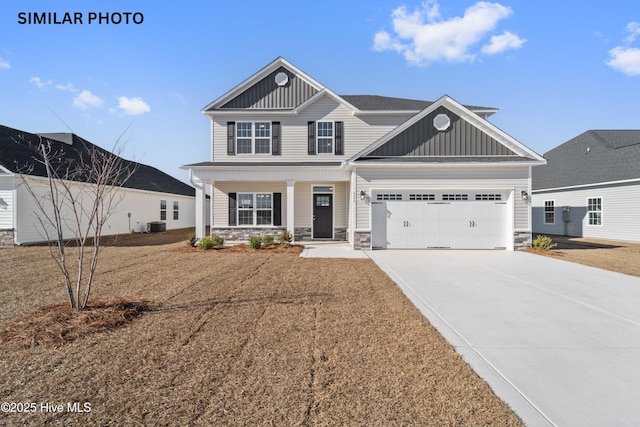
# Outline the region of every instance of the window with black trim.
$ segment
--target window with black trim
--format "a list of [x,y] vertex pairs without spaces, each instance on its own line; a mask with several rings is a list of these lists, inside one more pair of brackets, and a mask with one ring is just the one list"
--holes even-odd
[[271,122],[236,122],[236,154],[271,154]]
[[316,140],[317,144],[317,148],[316,152],[319,154],[334,154],[334,122],[325,122],[317,121],[317,136]]
[[237,193],[237,211],[238,219],[237,224],[241,226],[273,225],[273,193]]

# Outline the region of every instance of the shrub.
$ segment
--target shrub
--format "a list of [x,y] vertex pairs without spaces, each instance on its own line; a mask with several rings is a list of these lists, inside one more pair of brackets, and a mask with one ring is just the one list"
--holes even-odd
[[262,237],[260,236],[251,236],[249,239],[249,246],[254,249],[260,249],[262,242]]
[[220,236],[216,235],[208,237],[206,237],[202,238],[198,244],[198,247],[201,249],[206,250],[214,248],[215,246],[219,246],[223,244],[224,242],[224,238]]
[[262,238],[262,242],[266,248],[273,245],[275,241],[275,237],[272,235],[266,235]]
[[285,246],[289,246],[292,240],[292,236],[290,232],[286,230],[283,230],[279,235],[279,237],[280,243],[284,245]]
[[205,250],[212,249],[215,245],[211,237],[203,237],[198,244],[198,248]]
[[217,235],[213,235],[212,237],[211,235],[211,239],[216,247],[217,246],[223,245],[225,240],[224,237]]
[[195,233],[189,233],[188,236],[187,242],[187,246],[191,247],[195,247],[197,239]]
[[539,251],[545,252],[557,246],[557,244],[553,243],[552,239],[545,235],[538,235],[533,241],[533,249]]

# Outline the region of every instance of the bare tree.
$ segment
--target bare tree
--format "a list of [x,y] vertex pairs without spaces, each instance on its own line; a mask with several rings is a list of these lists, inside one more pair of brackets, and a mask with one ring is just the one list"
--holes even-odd
[[[62,273],[71,310],[83,310],[87,305],[100,252],[103,227],[115,212],[124,195],[122,188],[137,169],[137,164],[120,158],[122,147],[117,142],[112,150],[108,151],[78,139],[74,147],[40,137],[38,142],[20,141],[30,145],[34,152],[31,163],[20,168],[21,176],[37,207],[36,215],[45,238],[49,243],[50,252]],[[28,177],[35,169],[45,176],[46,188],[42,187],[42,182]]]

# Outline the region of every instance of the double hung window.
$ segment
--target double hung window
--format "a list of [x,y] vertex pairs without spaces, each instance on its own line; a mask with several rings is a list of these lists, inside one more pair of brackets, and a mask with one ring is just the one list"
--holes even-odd
[[545,201],[544,204],[544,223],[547,224],[555,224],[555,204],[553,200],[549,201]]
[[317,124],[317,154],[334,154],[334,122],[326,122],[319,121]]
[[179,202],[177,201],[173,201],[173,220],[179,220]]
[[164,221],[165,219],[166,221],[167,211],[167,201],[165,200],[160,200],[160,220]]
[[238,193],[237,196],[238,209],[237,207],[238,217],[237,225],[242,226],[271,225],[273,224],[273,193]]
[[236,154],[271,154],[271,122],[238,122],[236,125]]
[[602,226],[602,198],[588,198],[587,203],[588,225],[597,226]]

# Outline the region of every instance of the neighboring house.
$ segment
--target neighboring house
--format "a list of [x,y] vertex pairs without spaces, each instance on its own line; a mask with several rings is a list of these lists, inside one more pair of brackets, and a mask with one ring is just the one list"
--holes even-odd
[[211,120],[211,157],[208,161],[184,166],[196,188],[196,233],[200,238],[205,232],[205,194],[211,194],[212,232],[233,239],[244,239],[254,234],[275,234],[286,229],[293,233],[295,240],[328,239],[348,241],[355,248],[493,248],[519,249],[529,245],[531,236],[530,209],[522,195],[530,193],[531,167],[545,163],[543,158],[486,120],[497,109],[462,105],[447,96],[432,102],[374,96],[339,96],[282,58],[277,59],[205,107],[202,112]]
[[533,231],[537,233],[640,242],[640,222],[638,214],[640,210],[640,130],[590,130],[568,141],[545,154],[548,164],[534,169],[532,193],[533,215]]
[[[46,171],[43,166],[33,161],[34,154],[32,142],[36,146],[41,139],[51,141],[54,152],[63,150],[65,158],[75,162],[87,157],[87,147],[94,147],[91,143],[73,134],[47,134],[35,135],[0,125],[0,245],[25,244],[41,242],[47,240],[38,220],[39,212],[32,195],[27,190],[20,172],[25,172],[25,166],[32,165],[32,170],[23,176],[40,197],[46,197]],[[122,160],[127,163],[136,166],[137,170],[125,184],[118,197],[123,196],[117,211],[103,227],[103,235],[108,235],[147,231],[147,222],[160,221],[165,223],[166,229],[175,229],[193,227],[195,215],[195,192],[192,187],[150,166]],[[68,229],[64,237],[71,237]]]

